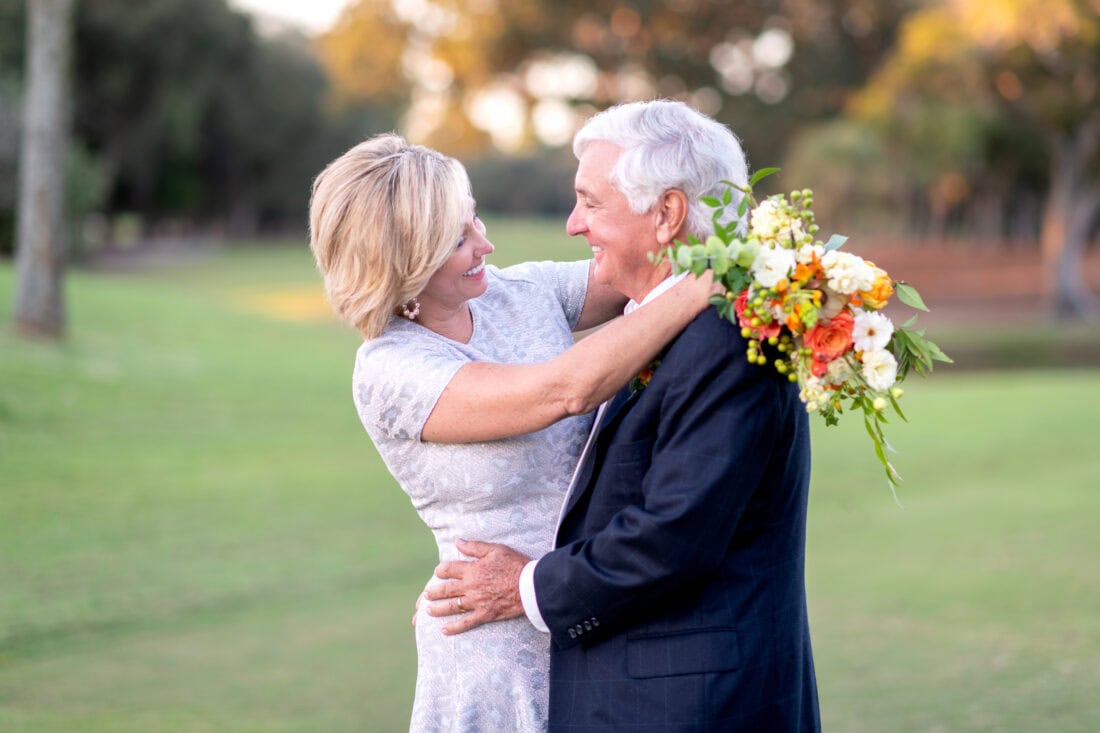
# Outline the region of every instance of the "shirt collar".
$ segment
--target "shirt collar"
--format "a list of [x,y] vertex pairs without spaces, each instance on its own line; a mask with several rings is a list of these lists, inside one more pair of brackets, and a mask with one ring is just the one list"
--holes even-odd
[[647,294],[639,304],[632,299],[627,304],[624,310],[624,314],[629,314],[650,302],[654,299],[668,290],[687,275],[690,271],[685,271],[675,275],[671,275],[662,281]]

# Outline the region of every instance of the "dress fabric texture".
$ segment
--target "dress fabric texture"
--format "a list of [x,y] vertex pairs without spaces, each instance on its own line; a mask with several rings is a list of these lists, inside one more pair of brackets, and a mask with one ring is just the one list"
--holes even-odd
[[[483,443],[447,444],[420,442],[422,427],[444,389],[460,367],[467,362],[532,363],[553,358],[574,343],[571,331],[579,319],[586,293],[589,263],[544,262],[499,269],[487,266],[488,288],[482,296],[470,302],[475,327],[469,344],[458,343],[402,318],[393,318],[382,336],[363,343],[357,352],[353,380],[354,401],[362,422],[386,465],[436,539],[440,561],[462,558],[453,542],[459,538],[503,543],[530,557],[540,557],[552,548],[556,518],[591,424],[591,416],[568,418],[533,434]],[[490,731],[541,731],[546,730],[550,637],[534,629],[525,617],[490,624],[447,638],[440,630],[445,620],[429,616],[421,603],[415,628],[418,670],[410,730],[461,732]]]

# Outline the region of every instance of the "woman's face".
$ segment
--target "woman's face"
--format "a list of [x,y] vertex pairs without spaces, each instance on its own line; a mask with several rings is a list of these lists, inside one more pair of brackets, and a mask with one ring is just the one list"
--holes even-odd
[[422,303],[426,300],[447,309],[456,308],[468,300],[480,296],[488,288],[484,269],[486,256],[494,251],[494,246],[486,237],[485,224],[476,216],[476,209],[471,205],[470,215],[453,252],[440,269],[433,274],[419,298]]

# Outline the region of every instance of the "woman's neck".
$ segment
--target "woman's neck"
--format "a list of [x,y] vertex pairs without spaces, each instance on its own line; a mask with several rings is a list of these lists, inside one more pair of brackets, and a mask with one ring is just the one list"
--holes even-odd
[[421,313],[417,320],[421,325],[438,334],[453,340],[467,344],[473,336],[473,325],[472,312],[468,301],[463,302],[455,308],[442,307],[436,304],[421,302]]

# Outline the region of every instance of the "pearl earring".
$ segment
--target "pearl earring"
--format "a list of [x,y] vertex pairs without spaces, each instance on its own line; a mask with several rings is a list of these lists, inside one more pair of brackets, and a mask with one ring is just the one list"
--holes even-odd
[[420,305],[417,299],[413,298],[402,307],[402,315],[410,321],[415,321],[420,312]]

